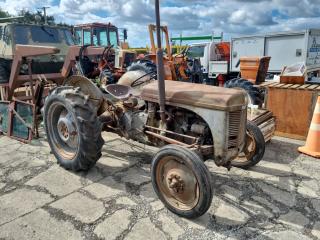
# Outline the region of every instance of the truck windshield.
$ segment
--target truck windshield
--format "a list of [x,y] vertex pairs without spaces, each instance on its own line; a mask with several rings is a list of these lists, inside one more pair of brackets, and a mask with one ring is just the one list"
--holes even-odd
[[71,32],[69,30],[65,29],[60,29],[47,26],[34,26],[18,25],[14,27],[14,32],[13,30],[15,42],[17,44],[24,44],[29,45],[27,44],[42,43],[64,43],[68,45],[73,45],[74,43]]
[[204,52],[205,46],[193,46],[189,47],[189,48],[187,52],[187,57],[192,58],[199,58],[204,56]]

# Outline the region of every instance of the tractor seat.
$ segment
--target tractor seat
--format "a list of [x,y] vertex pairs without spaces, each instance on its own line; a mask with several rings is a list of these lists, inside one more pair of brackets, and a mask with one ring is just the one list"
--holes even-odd
[[109,84],[111,85],[107,85],[105,90],[111,95],[118,100],[124,101],[131,97],[132,95],[132,91],[131,87],[125,85],[117,84]]

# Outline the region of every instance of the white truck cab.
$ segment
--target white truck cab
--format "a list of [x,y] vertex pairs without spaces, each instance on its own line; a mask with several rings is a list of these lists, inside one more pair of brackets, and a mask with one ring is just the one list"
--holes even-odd
[[221,55],[218,50],[216,45],[220,43],[215,42],[211,42],[197,43],[190,45],[187,51],[187,57],[192,59],[196,58],[200,59],[201,65],[202,65],[203,73],[210,79],[217,78],[215,77],[219,74],[227,74],[228,72],[228,61],[221,61]]
[[190,45],[187,50],[187,57],[191,59],[200,59],[200,62],[203,68],[203,73],[207,74],[209,69],[209,61],[212,57],[214,50],[214,46],[213,42],[206,42],[204,43],[198,43]]

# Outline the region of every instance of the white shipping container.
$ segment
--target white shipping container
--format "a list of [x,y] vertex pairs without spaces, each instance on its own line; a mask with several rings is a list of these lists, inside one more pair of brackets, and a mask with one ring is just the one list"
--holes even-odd
[[320,29],[309,29],[305,31],[275,33],[256,36],[247,36],[232,38],[231,43],[231,57],[230,72],[239,72],[240,68],[236,66],[241,56],[242,57],[270,56],[271,60],[269,66],[269,72],[280,73],[284,66],[289,66],[298,62],[302,62],[306,64],[307,70],[309,72],[320,69]]

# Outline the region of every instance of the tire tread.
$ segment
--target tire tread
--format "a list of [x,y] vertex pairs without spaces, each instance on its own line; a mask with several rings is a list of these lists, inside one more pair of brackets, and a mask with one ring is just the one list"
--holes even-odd
[[72,108],[73,114],[77,117],[75,117],[78,128],[80,140],[80,144],[78,153],[75,159],[66,161],[56,152],[54,150],[53,144],[51,140],[47,125],[47,120],[45,117],[45,127],[48,141],[53,153],[57,159],[58,163],[64,168],[76,171],[85,170],[92,168],[101,156],[101,150],[104,143],[101,134],[102,125],[97,116],[97,110],[93,103],[78,89],[71,87],[62,86],[54,89],[50,94],[46,100],[44,110],[45,116],[48,116],[48,109],[51,103],[55,101],[61,101]]

